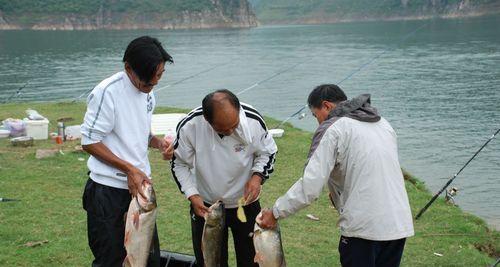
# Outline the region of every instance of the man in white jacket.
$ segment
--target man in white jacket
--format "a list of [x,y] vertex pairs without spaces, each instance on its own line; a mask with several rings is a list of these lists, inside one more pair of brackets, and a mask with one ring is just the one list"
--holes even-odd
[[[150,183],[151,170],[148,158],[148,146],[158,148],[164,155],[165,160],[170,158],[172,153],[167,142],[151,134],[151,119],[155,104],[155,98],[152,90],[161,78],[167,62],[173,62],[172,57],[166,52],[157,39],[145,36],[132,40],[125,51],[123,59],[125,70],[117,73],[99,83],[88,96],[87,109],[81,129],[83,149],[91,155],[88,161],[89,177],[83,195],[83,207],[87,212],[87,221],[89,245],[95,258],[91,266],[102,267],[122,266],[126,253],[124,246],[125,223],[124,216],[128,209],[132,195],[143,194],[141,186],[144,182]],[[156,230],[153,239],[152,252],[149,257],[148,266],[160,266],[160,257],[158,237]]]
[[273,228],[278,220],[289,216],[312,203],[320,194],[324,185],[328,184],[331,199],[340,215],[339,222],[341,237],[339,244],[340,259],[342,266],[399,266],[406,238],[414,235],[413,223],[403,177],[398,158],[398,151],[396,133],[387,121],[379,116],[375,108],[370,106],[370,95],[362,95],[349,101],[342,90],[336,85],[329,84],[316,87],[309,96],[308,105],[320,124],[314,136],[303,175],[288,191],[285,195],[278,199],[271,210],[266,210],[257,220],[262,227]]
[[[175,150],[171,165],[172,174],[181,191],[191,202],[191,218],[193,247],[197,262],[201,267],[203,263],[203,254],[201,250],[201,244],[204,222],[204,216],[209,206],[219,200],[224,202],[226,210],[226,226],[222,248],[222,266],[227,266],[227,227],[231,228],[236,252],[237,266],[256,266],[254,262],[255,251],[250,233],[252,234],[256,216],[261,210],[259,200],[261,186],[273,171],[273,167],[277,151],[277,147],[272,137],[268,132],[263,118],[254,108],[249,105],[239,102],[238,98],[231,92],[227,90],[219,90],[206,96],[203,100],[202,106],[190,112],[177,126],[177,136],[174,146]],[[236,215],[238,200],[243,197],[246,203],[244,208],[247,218],[247,223],[239,221]]]

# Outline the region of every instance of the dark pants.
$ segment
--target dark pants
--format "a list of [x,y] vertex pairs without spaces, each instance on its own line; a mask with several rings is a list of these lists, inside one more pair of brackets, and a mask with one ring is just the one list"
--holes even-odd
[[340,260],[343,267],[399,267],[402,256],[406,239],[405,238],[396,240],[386,241],[373,241],[359,238],[347,237],[341,236],[339,244]]
[[[222,246],[222,258],[221,267],[228,267],[228,228],[231,228],[236,253],[237,265],[239,267],[253,266],[258,267],[257,263],[254,263],[255,251],[253,243],[253,239],[250,235],[253,231],[256,217],[261,209],[259,201],[255,201],[255,202],[244,207],[245,214],[247,218],[247,223],[242,223],[237,217],[237,208],[226,209],[226,228],[225,228]],[[203,217],[200,217],[194,214],[192,206],[190,211],[191,217],[191,223],[193,247],[198,266],[204,266],[203,254],[201,248],[203,230],[205,221]],[[210,205],[206,204],[207,208]]]
[[[88,239],[90,248],[95,258],[92,264],[93,267],[121,267],[126,256],[126,251],[124,247],[125,220],[131,198],[128,190],[120,189],[107,186],[96,183],[92,180],[88,179],[83,196],[83,207],[87,212]],[[153,267],[160,267],[160,255],[158,235],[155,227],[151,251],[148,262],[148,266]]]

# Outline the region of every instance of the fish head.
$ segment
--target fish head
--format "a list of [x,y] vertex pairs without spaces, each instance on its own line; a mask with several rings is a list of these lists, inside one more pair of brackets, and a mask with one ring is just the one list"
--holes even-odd
[[152,183],[144,182],[142,185],[142,189],[146,198],[145,199],[142,195],[138,194],[137,199],[137,201],[142,211],[147,212],[152,210],[156,208],[157,207],[156,196]]
[[220,200],[219,200],[211,206],[209,207],[208,212],[205,219],[206,220],[206,224],[216,226],[214,225],[221,224],[225,219],[225,207],[224,203]]

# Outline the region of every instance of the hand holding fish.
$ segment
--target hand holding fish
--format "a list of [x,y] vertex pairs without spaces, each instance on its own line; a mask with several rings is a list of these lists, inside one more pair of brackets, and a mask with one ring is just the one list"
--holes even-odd
[[135,167],[131,167],[129,171],[127,173],[127,179],[129,190],[132,196],[136,197],[139,193],[142,197],[146,199],[146,197],[143,191],[142,190],[142,186],[144,182],[151,184],[152,184],[152,181],[148,178],[146,174],[137,168]]
[[276,220],[271,209],[263,209],[260,214],[261,215],[257,216],[256,221],[259,226],[264,229],[272,229],[276,228],[277,224],[277,218]]
[[190,197],[189,198],[190,202],[191,200],[191,204],[196,215],[201,217],[205,217],[209,209],[204,204],[203,200],[200,195],[197,194]]
[[249,204],[253,202],[259,197],[261,189],[262,178],[258,175],[254,174],[246,184],[245,186],[244,193],[245,205]]

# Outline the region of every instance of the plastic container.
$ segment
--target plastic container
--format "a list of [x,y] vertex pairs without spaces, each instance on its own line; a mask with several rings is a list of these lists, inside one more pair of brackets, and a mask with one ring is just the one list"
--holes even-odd
[[48,126],[49,122],[47,119],[43,120],[32,120],[24,119],[24,122],[26,126],[26,136],[31,137],[36,140],[43,140],[48,139]]
[[9,137],[10,133],[10,131],[5,129],[0,129],[0,138],[5,138]]
[[23,120],[9,118],[3,121],[3,128],[10,131],[10,136],[12,137],[16,137],[25,136],[26,128],[26,126]]
[[284,130],[282,129],[270,129],[269,132],[272,136],[272,137],[277,138],[279,138],[283,136],[284,132]]

